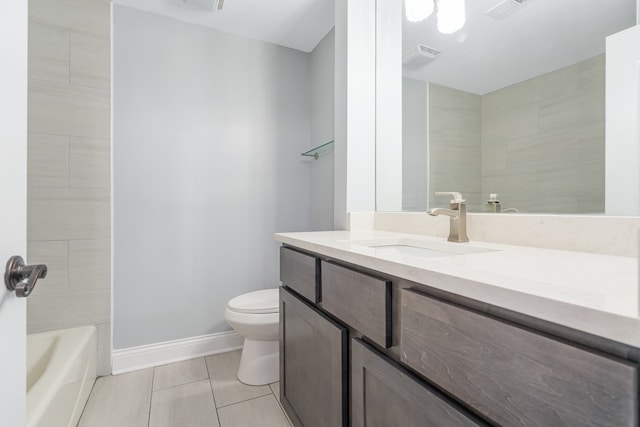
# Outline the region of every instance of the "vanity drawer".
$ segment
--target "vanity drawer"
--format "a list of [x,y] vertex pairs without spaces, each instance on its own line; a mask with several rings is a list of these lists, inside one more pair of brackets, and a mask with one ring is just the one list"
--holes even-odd
[[469,310],[431,298],[411,290],[403,290],[401,296],[401,361],[434,383],[501,425],[520,426],[636,426],[638,421],[638,374],[637,365],[582,349]]
[[372,276],[337,265],[330,262],[322,261],[321,266],[322,274],[321,287],[323,308],[382,347],[387,348],[391,346],[391,298],[392,286],[390,281]]
[[282,283],[310,301],[314,303],[319,302],[319,277],[320,259],[285,247],[280,247],[280,279]]

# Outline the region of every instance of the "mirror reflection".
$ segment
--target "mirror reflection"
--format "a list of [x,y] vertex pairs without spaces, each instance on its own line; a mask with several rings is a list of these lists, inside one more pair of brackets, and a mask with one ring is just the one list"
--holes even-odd
[[[447,205],[448,200],[433,195],[435,191],[457,191],[463,193],[471,212],[571,213],[602,214],[605,209],[605,37],[635,25],[636,13],[635,0],[516,1],[476,0],[421,0],[428,10],[416,10],[415,1],[406,0],[403,21],[403,140],[403,210],[424,211],[431,207]],[[451,21],[459,22],[460,7],[463,13],[462,26],[453,32]]]

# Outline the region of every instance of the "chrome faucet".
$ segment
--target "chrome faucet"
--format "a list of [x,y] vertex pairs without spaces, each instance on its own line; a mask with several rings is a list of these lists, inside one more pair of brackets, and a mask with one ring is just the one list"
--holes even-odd
[[460,193],[456,192],[436,192],[435,195],[451,195],[454,197],[450,202],[450,209],[442,208],[436,208],[430,209],[427,213],[432,216],[445,215],[450,216],[450,232],[448,237],[448,241],[453,242],[468,242],[469,240],[466,229],[467,225],[466,204]]

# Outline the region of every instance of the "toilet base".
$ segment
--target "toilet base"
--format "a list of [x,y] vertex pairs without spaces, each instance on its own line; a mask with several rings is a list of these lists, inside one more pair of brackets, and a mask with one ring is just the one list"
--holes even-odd
[[263,385],[279,381],[279,340],[254,340],[245,338],[237,377],[243,383],[249,385]]

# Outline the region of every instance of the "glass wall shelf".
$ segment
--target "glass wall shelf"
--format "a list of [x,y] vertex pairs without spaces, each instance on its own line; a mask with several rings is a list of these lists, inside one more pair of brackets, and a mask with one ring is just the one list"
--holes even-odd
[[333,149],[333,147],[334,141],[333,140],[323,144],[301,153],[302,156],[306,156],[313,157],[317,160],[321,154]]

